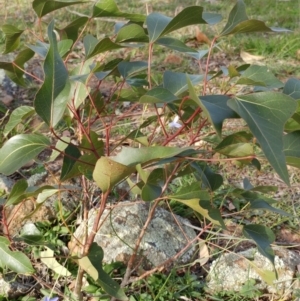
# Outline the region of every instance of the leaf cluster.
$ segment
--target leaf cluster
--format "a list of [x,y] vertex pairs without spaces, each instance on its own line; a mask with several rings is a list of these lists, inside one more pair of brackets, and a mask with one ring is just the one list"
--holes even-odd
[[[131,190],[145,201],[155,203],[172,200],[189,207],[204,221],[210,223],[211,227],[225,227],[220,206],[216,204],[214,196],[218,194],[223,184],[223,177],[210,166],[215,153],[259,169],[262,160],[267,160],[284,182],[289,185],[288,165],[300,168],[300,120],[299,115],[300,81],[293,77],[284,83],[277,79],[266,67],[253,65],[229,66],[218,71],[209,71],[209,63],[218,41],[230,35],[257,32],[284,32],[284,29],[268,27],[264,22],[248,18],[243,0],[238,0],[232,9],[224,26],[214,38],[208,48],[196,49],[173,37],[173,32],[188,26],[203,24],[209,27],[221,21],[221,15],[205,12],[201,6],[186,7],[176,16],[172,18],[156,12],[146,15],[122,12],[112,0],[99,0],[93,6],[88,16],[81,16],[63,28],[58,28],[54,20],[50,21],[45,28],[41,20],[47,15],[68,6],[84,3],[80,1],[33,0],[32,7],[38,19],[38,31],[36,45],[27,44],[18,50],[24,31],[12,25],[5,25],[1,28],[5,35],[5,53],[18,52],[14,60],[0,63],[9,78],[19,85],[26,86],[24,65],[36,54],[43,63],[44,78],[35,79],[40,83],[32,106],[21,106],[11,113],[2,133],[3,144],[0,150],[0,173],[10,175],[46,150],[51,150],[51,155],[45,159],[45,164],[54,161],[61,155],[63,159],[60,176],[62,182],[78,177],[87,181],[94,181],[101,190],[101,206],[105,207],[109,195],[120,182],[127,181]],[[86,246],[77,263],[88,275],[110,295],[121,300],[127,300],[124,291],[102,268],[103,250],[92,242],[94,233],[87,238]],[[205,60],[205,71],[199,70],[199,74],[190,74],[168,70],[163,72],[161,82],[157,83],[152,79],[161,72],[153,58],[153,47],[163,47],[197,61]],[[27,198],[34,198],[38,208],[52,195],[59,193],[61,187],[53,185],[30,188],[25,180],[17,182],[5,200],[5,206],[15,205]],[[233,188],[228,196],[235,199],[237,209],[241,199],[252,209],[262,209],[284,214],[284,212],[272,207],[272,201],[262,195],[269,188],[255,187],[246,181],[243,188]],[[270,246],[275,238],[271,230],[263,225],[245,225],[243,232],[246,237],[255,241],[261,253],[274,263],[274,252]],[[121,19],[114,36],[98,39],[86,29],[100,17]],[[133,116],[131,109],[141,108],[151,114],[138,120],[127,135],[115,138],[111,134],[118,123]],[[16,126],[35,116],[40,117],[48,131],[28,131],[14,136]],[[227,119],[244,119],[248,129],[224,135],[223,124]],[[148,48],[148,59],[144,61],[120,55],[121,51],[132,51]],[[172,182],[187,175],[192,175],[195,181],[172,192],[169,188]],[[227,85],[225,92],[213,94],[209,92],[215,78],[221,78]],[[3,238],[1,250],[16,260],[20,255],[8,250],[8,242]],[[18,272],[33,273],[33,268],[28,264],[24,270],[11,266],[6,267]],[[62,123],[72,135],[72,139],[61,134],[60,127]],[[247,86],[247,93],[235,93],[237,87]],[[80,57],[77,65],[72,64],[71,56]],[[184,146],[172,146],[184,138]],[[201,143],[210,144],[210,148],[201,147]],[[105,88],[105,82],[110,86],[109,91]]]

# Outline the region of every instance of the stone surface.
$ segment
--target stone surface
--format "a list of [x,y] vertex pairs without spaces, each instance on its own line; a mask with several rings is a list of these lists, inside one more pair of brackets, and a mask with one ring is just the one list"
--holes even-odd
[[291,294],[292,292],[294,279],[296,268],[300,263],[300,255],[296,252],[281,248],[274,249],[276,255],[275,258],[275,265],[278,275],[278,279],[273,281],[272,286],[266,283],[249,262],[253,263],[261,272],[266,271],[273,271],[273,267],[270,261],[259,253],[256,248],[252,248],[237,254],[233,253],[221,255],[218,259],[212,262],[208,276],[207,284],[210,291],[216,292],[219,291],[240,291],[242,287],[248,280],[252,279],[256,280],[256,285],[257,289],[266,291],[279,296]]
[[3,226],[3,230],[4,234],[8,234],[12,236],[16,235],[22,228],[25,223],[34,223],[38,221],[52,220],[55,218],[55,214],[54,209],[49,206],[44,205],[36,209],[36,203],[32,200],[26,200],[21,203],[15,206],[10,206],[5,208],[5,223],[6,227]]
[[[137,239],[141,231],[148,216],[149,208],[149,204],[142,202],[121,202],[111,210],[105,209],[100,224],[102,224],[95,238],[95,242],[104,249],[104,262],[120,261],[127,263],[131,255]],[[162,208],[158,207],[152,220],[141,242],[136,264],[141,264],[140,267],[146,270],[161,264],[175,255],[187,245],[188,241],[194,239],[196,235],[194,230],[182,223],[189,223],[186,219],[176,216],[176,221],[171,213]],[[178,260],[179,263],[186,263],[190,261],[195,251],[195,245],[193,245]],[[79,228],[75,231],[74,235],[79,241],[83,241],[85,227],[82,222]],[[94,208],[89,214],[88,230],[90,233],[97,212]],[[69,245],[70,249],[75,246],[75,240]]]
[[18,278],[15,274],[11,273],[10,276],[4,276],[0,273],[0,296],[6,298],[8,299],[6,300],[16,300],[18,297],[23,296],[29,292],[32,288],[32,283],[27,283]]
[[13,186],[14,185],[14,181],[7,177],[7,176],[0,174],[0,195],[2,190],[3,191],[6,193],[10,193],[9,192]]

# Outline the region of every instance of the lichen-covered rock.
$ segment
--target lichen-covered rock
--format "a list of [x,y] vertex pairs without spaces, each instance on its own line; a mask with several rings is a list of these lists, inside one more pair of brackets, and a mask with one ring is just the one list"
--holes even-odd
[[217,292],[220,291],[240,291],[242,287],[248,280],[253,279],[257,282],[255,285],[257,289],[266,291],[272,294],[280,296],[287,295],[292,293],[291,289],[293,286],[294,277],[296,268],[300,263],[300,255],[297,253],[286,249],[280,248],[275,248],[275,265],[278,275],[278,279],[273,280],[272,286],[265,282],[263,278],[258,274],[263,274],[271,280],[272,275],[267,272],[274,271],[273,266],[269,260],[258,252],[254,247],[250,249],[236,254],[235,253],[225,254],[221,256],[216,260],[212,262],[208,276],[207,284],[209,291]]
[[[95,242],[104,249],[104,262],[120,261],[127,263],[132,253],[141,231],[148,216],[149,210],[149,204],[142,202],[122,202],[114,207],[113,210],[105,210],[100,222],[101,226],[95,238]],[[157,207],[153,219],[148,227],[140,245],[136,263],[140,265],[143,269],[149,269],[153,267],[158,266],[175,255],[187,245],[189,241],[195,238],[196,234],[191,228],[185,225],[188,221],[179,216],[176,216],[176,221],[171,213],[159,207]],[[179,258],[178,262],[182,263],[186,263],[190,261],[195,250],[195,243]],[[85,227],[82,223],[79,228],[75,231],[74,235],[79,241],[83,242],[84,231]],[[97,211],[92,209],[89,214],[88,231],[90,233]]]

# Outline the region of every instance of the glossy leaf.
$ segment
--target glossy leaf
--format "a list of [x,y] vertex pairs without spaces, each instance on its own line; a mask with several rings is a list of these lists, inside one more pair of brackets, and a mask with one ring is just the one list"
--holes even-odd
[[203,8],[199,6],[191,6],[184,9],[178,14],[173,18],[168,17],[158,13],[152,13],[147,16],[146,21],[148,31],[151,44],[159,38],[171,32],[176,30],[190,25],[201,24],[206,24],[206,21],[202,17]]
[[125,294],[118,284],[118,283],[113,280],[108,274],[106,274],[102,267],[102,263],[104,255],[103,250],[98,244],[94,242],[91,246],[88,256],[78,259],[79,266],[97,282],[105,291],[105,292],[119,300],[124,300],[124,301],[128,300]]
[[180,189],[174,194],[168,195],[169,198],[179,200],[188,200],[192,199],[205,200],[210,200],[211,197],[208,191],[202,189],[202,184],[199,180],[199,182],[195,182]]
[[44,243],[44,237],[43,235],[33,223],[29,223],[24,225],[19,236],[15,239],[20,240],[29,245],[43,245]]
[[213,191],[217,190],[223,183],[223,177],[219,174],[215,173],[207,164],[203,163],[198,163],[193,162],[192,164],[191,162],[191,167],[195,170],[194,174],[197,180],[202,181],[202,184],[210,190]]
[[275,257],[274,252],[270,245],[271,244],[275,241],[275,236],[271,229],[268,228],[262,225],[251,224],[249,225],[245,225],[243,228],[243,233],[246,237],[251,239],[254,240],[257,245],[258,249],[259,252],[264,256],[270,260],[273,265],[274,265],[274,261]]
[[268,69],[266,66],[262,66],[252,65],[243,72],[242,77],[238,80],[236,84],[261,86],[269,88],[281,88],[283,87],[283,83],[276,78]]
[[162,192],[162,188],[160,186],[150,183],[146,183],[143,187],[141,192],[141,196],[144,201],[149,202],[154,200],[160,197]]
[[95,132],[94,131],[90,131],[89,136],[89,140],[85,135],[82,139],[82,141],[80,145],[80,148],[84,149],[84,151],[88,151],[92,153],[95,151],[99,157],[103,155],[104,155],[104,149],[105,147],[103,141],[99,139],[99,135]]
[[289,97],[279,93],[273,92],[263,92],[244,96],[239,96],[228,101],[228,106],[239,114],[247,123],[251,131],[258,141],[266,157],[275,170],[288,185],[289,179],[283,148],[283,131],[284,125],[294,112],[296,109],[297,105],[296,101]]
[[113,188],[117,184],[128,176],[135,171],[135,166],[127,166],[123,164],[114,161],[107,157],[101,157],[97,162],[94,170],[93,175],[94,180],[100,189],[105,192]]
[[221,36],[225,36],[231,34],[241,33],[262,32],[278,32],[289,31],[284,29],[278,28],[271,28],[266,26],[264,22],[257,20],[249,20],[246,12],[246,8],[243,0],[238,0],[236,4],[231,11],[229,15],[227,23],[224,28],[220,35]]
[[91,35],[86,35],[88,36],[85,36],[83,41],[85,49],[86,56],[86,60],[96,55],[105,52],[121,48],[124,47],[113,42],[108,38],[105,38],[98,42],[96,38]]
[[81,155],[81,153],[77,146],[76,146],[71,143],[70,143],[65,150],[64,158],[63,160],[63,164],[61,172],[60,179],[62,181],[66,180],[67,177],[69,173],[72,169],[74,165],[77,161]]
[[172,93],[168,90],[164,88],[160,87],[157,87],[150,90],[142,96],[139,100],[140,103],[169,103],[175,101],[180,99],[177,97]]
[[34,158],[41,152],[46,148],[50,146],[50,143],[49,139],[42,135],[36,134],[21,134],[13,137],[8,140],[3,146],[0,150],[0,172],[6,175],[10,175]]
[[27,181],[24,179],[17,181],[14,185],[6,201],[5,207],[6,206],[15,205],[19,203],[21,198],[23,200],[25,192],[28,186]]
[[3,134],[6,138],[8,134],[20,123],[27,118],[33,115],[34,113],[34,108],[29,106],[21,106],[17,108],[10,114],[10,116],[9,120],[6,124],[3,133]]
[[83,1],[64,1],[44,0],[34,0],[32,3],[32,7],[36,13],[39,18],[40,18],[48,14],[49,13],[61,8],[77,4],[83,3]]
[[223,123],[225,119],[234,118],[240,118],[231,108],[227,106],[227,101],[231,98],[225,95],[212,95],[202,96],[198,97],[196,94],[194,89],[191,83],[189,83],[189,90],[190,96],[195,102],[197,104],[202,108],[206,116],[214,127],[219,136],[221,136],[222,128]]
[[127,42],[148,42],[148,37],[145,33],[145,30],[140,25],[136,24],[125,24],[118,32],[115,41],[116,43]]
[[284,86],[283,93],[288,95],[294,99],[296,100],[300,100],[300,80],[299,80],[295,78],[290,78],[286,83]]
[[23,77],[24,73],[21,69],[25,70],[24,69],[24,64],[34,56],[34,51],[30,50],[32,49],[27,48],[22,51],[18,54],[13,62],[0,62],[0,68],[5,70],[6,71],[6,75],[14,82],[18,85],[26,87],[26,83]]
[[196,85],[200,83],[203,79],[203,75],[192,75],[184,73],[180,73],[169,71],[165,71],[163,77],[163,87],[168,90],[172,93],[177,96],[189,89],[188,88],[188,84],[187,79],[188,77],[190,81],[193,85]]
[[87,23],[89,18],[87,17],[79,17],[63,28],[59,30],[60,34],[62,37],[62,39],[70,39],[74,42],[77,41],[79,28],[83,26]]
[[138,164],[143,164],[152,162],[156,161],[160,159],[175,157],[186,156],[195,152],[193,148],[185,147],[182,148],[176,147],[150,146],[152,147],[135,148],[127,147],[123,147],[121,151],[115,156],[110,158],[114,161],[128,166],[134,166]]
[[[88,86],[87,81],[89,77],[89,73],[91,72],[90,68],[91,68],[93,61],[93,59],[88,59],[90,60],[86,60],[82,65],[77,66],[72,70],[70,74],[71,90],[70,95],[72,95],[75,108],[78,109],[81,104],[84,103],[85,100],[88,96],[90,92],[90,88]],[[71,116],[73,116],[72,112],[70,112]],[[76,78],[73,77],[75,76]]]
[[284,135],[283,139],[284,145],[284,153],[286,157],[286,160],[287,164],[295,167],[300,168],[300,130],[298,130],[285,135]]
[[49,198],[60,191],[59,189],[51,188],[47,189],[45,189],[41,192],[38,195],[36,201],[37,204],[41,204],[47,200]]
[[276,213],[280,214],[280,215],[292,217],[292,215],[280,209],[278,209],[274,207],[272,207],[269,203],[264,200],[260,199],[257,199],[250,202],[250,208],[253,209],[260,209],[265,210]]
[[249,133],[245,132],[238,132],[233,134],[226,137],[215,149],[217,152],[227,156],[236,158],[254,155],[253,143],[249,143],[253,137],[253,135]]
[[29,259],[23,252],[17,251],[11,251],[5,243],[1,242],[0,243],[0,265],[3,269],[7,268],[14,272],[18,274],[24,274],[26,275],[34,273],[34,270]]
[[177,39],[170,37],[161,37],[163,38],[159,38],[156,42],[158,44],[166,47],[170,49],[184,53],[193,57],[197,56],[198,52],[196,49],[191,48],[187,46],[181,41]]
[[118,64],[118,69],[123,78],[125,78],[133,76],[140,73],[142,71],[147,69],[148,65],[149,64],[145,61],[137,61],[129,62],[123,61]]
[[2,26],[2,30],[5,35],[5,48],[3,52],[3,54],[6,54],[11,52],[17,48],[18,48],[20,41],[20,37],[24,31],[25,30],[21,30],[16,27],[15,26],[6,24]]
[[70,84],[67,84],[68,78],[68,73],[64,64],[58,52],[56,37],[54,31],[54,24],[52,21],[48,27],[48,34],[50,45],[50,47],[45,59],[44,66],[45,80],[35,97],[34,104],[37,114],[45,121],[48,126],[55,127],[62,117],[65,111],[69,98]]
[[213,25],[220,22],[222,20],[222,16],[221,14],[213,13],[203,12],[202,17],[205,21],[207,24],[212,25]]
[[94,4],[92,17],[95,18],[95,17],[99,18],[104,17],[121,17],[129,20],[135,22],[142,22],[142,24],[145,20],[145,16],[141,14],[125,13],[120,11],[116,4],[113,0],[100,0],[95,5]]

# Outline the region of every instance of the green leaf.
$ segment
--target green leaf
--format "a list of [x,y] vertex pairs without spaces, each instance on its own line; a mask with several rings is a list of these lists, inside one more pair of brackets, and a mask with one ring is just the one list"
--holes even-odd
[[158,44],[166,47],[170,49],[184,53],[193,57],[195,57],[198,53],[199,52],[195,49],[191,48],[187,46],[181,41],[177,39],[169,37],[162,37],[164,38],[160,38],[155,42]]
[[43,235],[33,223],[29,223],[24,225],[21,231],[21,233],[19,237],[17,237],[17,240],[21,240],[25,242],[26,244],[31,245],[43,245],[44,243],[44,237]]
[[172,93],[177,96],[189,89],[188,88],[188,84],[187,79],[188,77],[191,83],[191,84],[196,85],[200,83],[203,79],[203,75],[192,75],[184,73],[179,73],[170,71],[166,71],[163,76],[163,87],[168,90]]
[[282,179],[289,185],[289,178],[283,148],[283,129],[286,122],[296,109],[297,105],[296,101],[289,97],[283,94],[274,92],[262,92],[244,96],[238,96],[234,99],[230,99],[228,102],[228,106],[238,113],[247,123],[251,131],[258,141],[265,155],[272,166]]
[[2,242],[0,242],[0,266],[3,268],[7,268],[14,272],[18,274],[33,274],[34,270],[29,259],[24,253],[17,251],[11,251],[8,247],[7,245]]
[[225,95],[211,95],[198,97],[191,82],[188,80],[190,98],[200,107],[201,107],[206,116],[215,129],[220,138],[221,136],[222,126],[225,119],[234,118],[240,118],[232,109],[227,106],[227,101],[231,98]]
[[149,64],[145,61],[137,61],[129,62],[123,61],[118,64],[118,69],[123,78],[125,78],[133,76],[141,72],[142,71],[147,69],[148,65]]
[[269,203],[264,200],[260,199],[255,199],[257,200],[250,201],[250,208],[253,209],[261,209],[266,210],[280,214],[284,216],[287,216],[292,217],[294,216],[280,209],[275,208],[270,205]]
[[202,17],[205,21],[207,24],[212,25],[213,25],[220,22],[222,20],[222,16],[221,14],[213,13],[203,12]]
[[209,200],[212,198],[211,197],[208,191],[202,189],[202,182],[198,181],[200,182],[195,182],[187,186],[183,187],[177,192],[174,194],[168,195],[168,197],[173,199],[180,200],[188,200],[192,199],[205,200]]
[[71,143],[70,143],[65,150],[62,169],[61,171],[60,180],[63,181],[67,178],[69,173],[72,169],[77,160],[81,155],[80,151],[77,146],[76,146]]
[[177,97],[172,93],[168,90],[164,88],[160,87],[157,87],[150,90],[139,99],[139,102],[142,103],[169,103],[175,101],[180,99]]
[[218,151],[217,152],[227,156],[236,158],[241,157],[250,156],[254,154],[253,144],[248,142],[253,138],[253,135],[249,133],[242,131],[243,132],[238,132],[228,136],[224,138],[222,142],[216,146],[215,151]]
[[8,140],[3,146],[0,150],[0,172],[6,175],[10,175],[34,158],[42,151],[46,148],[50,146],[50,142],[48,138],[38,134],[21,134],[13,137]]
[[28,186],[27,181],[24,179],[22,179],[15,183],[9,195],[5,204],[6,207],[11,205],[15,205],[19,203],[21,197],[23,200],[25,192]]
[[74,42],[77,40],[78,36],[78,32],[80,27],[81,27],[87,23],[89,18],[87,17],[80,17],[76,19],[62,29],[59,30],[60,34],[62,37],[62,39],[70,39]]
[[283,93],[288,95],[294,99],[296,100],[300,100],[300,80],[299,80],[295,78],[290,78],[286,83],[284,86]]
[[196,212],[199,213],[205,218],[209,220],[214,224],[223,228],[226,229],[226,227],[223,221],[220,213],[218,209],[212,207],[211,202],[208,200],[199,200],[198,198],[194,199],[181,199],[171,197],[174,199],[179,202],[184,204],[191,208]]
[[[89,77],[90,69],[93,62],[93,59],[88,59],[90,60],[87,60],[82,64],[75,67],[71,72],[70,83],[71,81],[71,90],[70,95],[72,95],[75,108],[78,109],[81,104],[84,103],[85,99],[86,99],[90,92],[90,88],[88,86],[86,82]],[[82,76],[83,77],[83,81],[79,80],[78,82],[78,76]],[[72,112],[70,112],[71,116],[73,116]],[[72,77],[72,75],[77,77],[76,78]]]
[[37,114],[45,121],[48,126],[53,127],[60,121],[65,111],[69,97],[70,85],[68,82],[68,73],[64,64],[58,52],[56,37],[55,33],[53,32],[54,28],[54,22],[52,21],[48,27],[48,34],[50,45],[50,47],[45,59],[44,66],[45,80],[35,97],[34,104]]
[[101,157],[97,162],[93,174],[93,179],[103,192],[110,190],[117,184],[128,176],[135,171],[135,166],[127,166],[114,161],[109,158],[105,157]]
[[14,82],[18,85],[26,87],[25,81],[23,77],[24,73],[21,69],[25,70],[24,69],[24,65],[29,59],[33,57],[34,53],[35,52],[28,48],[20,52],[12,63],[10,62],[0,62],[0,68],[5,70],[6,71],[6,75]]
[[64,57],[70,50],[72,46],[73,42],[71,39],[64,39],[66,40],[62,40],[58,42],[58,52],[61,57]]
[[17,108],[10,114],[10,116],[9,120],[7,123],[3,131],[3,135],[6,137],[15,127],[25,119],[33,115],[34,113],[35,112],[33,107],[27,106],[21,106]]
[[223,183],[223,177],[219,174],[216,173],[212,171],[206,163],[199,163],[193,162],[192,161],[191,166],[196,172],[194,174],[197,179],[202,181],[202,184],[212,191],[214,191],[218,189]]
[[245,225],[243,228],[243,233],[246,237],[251,239],[254,240],[257,245],[258,249],[259,252],[264,256],[270,260],[273,265],[274,265],[274,260],[275,256],[273,251],[270,245],[271,244],[275,241],[275,236],[271,229],[268,228],[262,225],[250,224],[252,225]]
[[251,65],[247,70],[243,72],[242,77],[238,80],[236,84],[261,86],[269,88],[281,88],[283,87],[283,83],[276,78],[268,69],[266,66],[263,66]]
[[180,158],[182,154],[182,156],[192,154],[195,152],[193,148],[186,147],[180,148],[174,147],[152,146],[151,147],[135,148],[127,147],[123,147],[121,151],[114,157],[110,158],[114,161],[128,166],[134,166],[138,164],[143,164],[153,162],[158,160],[167,158],[176,157]]
[[20,37],[24,31],[25,30],[20,30],[16,27],[15,26],[6,24],[2,26],[2,30],[6,37],[5,38],[5,48],[3,54],[6,54],[11,52],[17,48],[18,48],[20,41]]
[[32,3],[32,7],[36,13],[39,18],[40,18],[48,14],[49,13],[61,8],[77,4],[84,3],[83,1],[62,1],[42,0],[34,0]]
[[206,24],[206,21],[202,17],[203,8],[199,6],[191,6],[184,9],[177,15],[173,19],[158,13],[152,13],[148,15],[146,19],[146,23],[150,39],[150,43],[154,42],[159,38],[171,32],[176,30],[190,25],[201,24]]
[[36,201],[37,204],[41,204],[45,202],[47,199],[60,191],[59,189],[51,188],[47,189],[45,189],[41,192],[38,195]]
[[285,135],[284,135],[283,139],[284,145],[284,153],[286,157],[286,160],[287,164],[295,167],[300,168],[300,146],[299,148],[300,142],[300,130],[298,130]]
[[116,43],[127,42],[148,42],[148,37],[145,33],[145,32],[144,28],[137,24],[125,24],[118,32],[115,41]]
[[118,284],[107,274],[105,272],[102,267],[102,263],[104,255],[103,253],[103,249],[94,242],[91,246],[88,256],[78,259],[79,266],[95,280],[105,291],[105,292],[119,300],[124,300],[124,301],[128,300],[125,294]]
[[84,37],[83,41],[85,49],[86,56],[86,60],[94,56],[103,52],[109,51],[122,48],[123,46],[117,44],[113,42],[108,38],[105,38],[98,42],[96,38],[91,35],[88,35]]
[[126,13],[121,12],[114,1],[112,0],[100,0],[95,4],[93,8],[93,12],[92,16],[93,18],[97,17],[121,17],[127,19],[128,19],[133,22],[142,22],[142,24],[145,20],[145,16],[140,14],[136,14]]
[[229,15],[227,23],[224,28],[220,35],[221,36],[225,36],[231,34],[239,33],[262,32],[277,32],[288,31],[288,30],[277,28],[279,29],[267,27],[264,22],[257,20],[249,20],[247,15],[245,6],[244,1],[238,0],[236,4],[231,11]]
[[160,197],[162,192],[162,188],[159,186],[154,184],[148,183],[146,183],[143,187],[142,189],[141,196],[144,201],[149,202],[154,200]]
[[89,139],[85,136],[83,136],[82,141],[79,147],[84,149],[84,151],[88,151],[92,153],[94,152],[95,150],[99,157],[104,155],[104,144],[102,140],[99,140],[99,135],[96,133],[92,131],[90,131],[89,135]]
[[[141,196],[144,201],[152,201],[156,199],[161,196],[162,190],[162,186],[163,186],[165,182],[166,176],[165,172],[163,168],[159,168],[155,169],[148,175],[146,183],[143,187],[142,189]],[[140,171],[139,174],[141,174]]]

